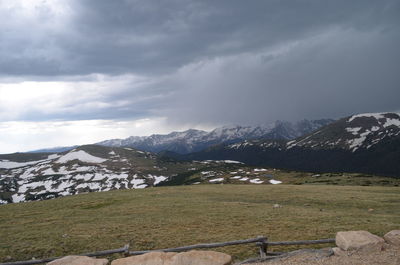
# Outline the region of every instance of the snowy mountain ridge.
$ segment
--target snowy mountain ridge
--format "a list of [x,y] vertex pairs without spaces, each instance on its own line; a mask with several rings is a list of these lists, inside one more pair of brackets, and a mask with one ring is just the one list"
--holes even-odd
[[192,129],[181,132],[175,132],[165,135],[156,134],[149,136],[132,136],[125,139],[116,139],[108,140],[96,143],[100,145],[120,147],[127,146],[151,152],[170,151],[183,154],[199,151],[216,144],[227,143],[236,143],[244,140],[248,140],[264,138],[271,139],[284,139],[289,140],[311,132],[333,121],[329,119],[324,119],[320,120],[304,120],[294,123],[283,121],[277,121],[273,123],[253,126],[226,126],[214,129],[210,132]]
[[342,149],[354,152],[360,149],[368,149],[385,139],[386,139],[400,135],[400,113],[365,113],[351,116],[340,120],[317,131],[310,135],[288,142],[286,147],[289,149],[295,147],[309,148],[314,149]]

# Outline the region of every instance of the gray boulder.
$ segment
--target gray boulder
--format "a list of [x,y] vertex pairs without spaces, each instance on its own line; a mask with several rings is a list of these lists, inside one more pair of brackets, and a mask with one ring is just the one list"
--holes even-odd
[[187,252],[178,253],[166,252],[168,253],[160,252],[152,252],[141,255],[135,256],[114,260],[110,265],[227,265],[231,264],[232,260],[231,256],[223,253],[212,251],[191,251]]
[[393,230],[384,235],[384,238],[386,242],[392,245],[400,246],[400,230]]
[[367,231],[348,231],[344,232],[338,232],[336,235],[336,245],[341,249],[346,251],[359,250],[363,250],[372,251],[381,250],[385,241],[380,237],[372,234]]

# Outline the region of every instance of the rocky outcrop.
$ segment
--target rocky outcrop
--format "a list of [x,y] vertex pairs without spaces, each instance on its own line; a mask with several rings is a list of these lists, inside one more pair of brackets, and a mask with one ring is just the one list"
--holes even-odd
[[114,260],[110,265],[227,265],[231,264],[232,260],[231,256],[223,253],[212,251],[190,251],[188,252],[176,253],[152,252],[141,255],[135,256]]
[[392,245],[399,246],[400,246],[400,230],[393,230],[384,235],[384,238],[386,242]]
[[82,256],[67,256],[53,261],[49,263],[46,264],[48,265],[107,265],[109,260],[105,259],[98,259]]
[[338,232],[336,235],[336,245],[341,249],[347,251],[364,250],[368,251],[381,250],[385,241],[381,237],[374,235],[367,231],[347,231],[345,232]]

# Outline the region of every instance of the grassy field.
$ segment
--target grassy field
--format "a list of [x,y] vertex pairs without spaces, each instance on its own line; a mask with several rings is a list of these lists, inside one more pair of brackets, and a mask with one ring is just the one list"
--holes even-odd
[[[204,185],[169,187],[159,187],[140,190],[126,190],[84,194],[51,200],[5,205],[0,205],[0,261],[19,260],[73,254],[121,247],[130,241],[132,249],[139,250],[172,247],[200,243],[215,242],[249,238],[261,235],[268,236],[272,241],[327,238],[334,237],[337,231],[346,230],[367,230],[380,236],[388,231],[400,228],[400,187],[390,187],[317,185],[225,185]],[[228,247],[219,250],[233,255],[235,259],[242,259],[257,255],[257,248],[252,245]],[[282,208],[275,209],[271,206],[276,203],[282,204]]]

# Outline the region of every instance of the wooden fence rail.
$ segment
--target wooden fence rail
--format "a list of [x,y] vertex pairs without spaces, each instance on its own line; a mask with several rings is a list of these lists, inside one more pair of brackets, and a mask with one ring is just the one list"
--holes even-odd
[[[268,246],[279,246],[298,245],[321,244],[330,243],[334,243],[335,239],[332,238],[328,239],[313,240],[295,241],[269,242],[267,238],[262,236],[257,237],[249,239],[232,241],[216,243],[209,243],[192,245],[174,248],[160,249],[155,250],[135,251],[129,251],[129,244],[128,244],[121,248],[94,252],[91,253],[79,254],[79,256],[87,256],[92,257],[103,256],[113,254],[122,253],[127,256],[132,255],[138,255],[147,253],[152,252],[174,252],[205,248],[215,248],[236,245],[245,244],[256,243],[260,250],[260,254],[261,258],[265,258],[268,254],[267,250]],[[54,257],[38,260],[32,260],[12,262],[0,263],[0,265],[29,265],[46,263],[63,257]]]
[[[129,250],[129,245],[126,245],[122,248],[101,251],[100,251],[88,253],[80,254],[77,256],[86,256],[93,257],[109,255],[114,254],[123,253],[127,253]],[[0,265],[25,265],[40,264],[50,262],[57,259],[61,258],[63,257],[51,257],[53,258],[48,258],[44,259],[21,261],[4,263],[0,263]]]
[[233,245],[246,244],[252,243],[261,242],[265,241],[268,238],[262,237],[258,237],[256,238],[241,240],[233,241],[217,243],[199,244],[193,245],[174,248],[160,249],[156,250],[136,251],[131,251],[130,250],[129,255],[139,255],[151,252],[155,252],[159,251],[164,252],[171,252],[186,251],[195,249],[208,248],[213,248],[229,246]]
[[268,245],[271,246],[277,246],[296,245],[303,245],[320,244],[331,243],[335,243],[335,239],[334,238],[331,238],[327,239],[313,240],[295,241],[291,241],[273,242],[268,242]]

